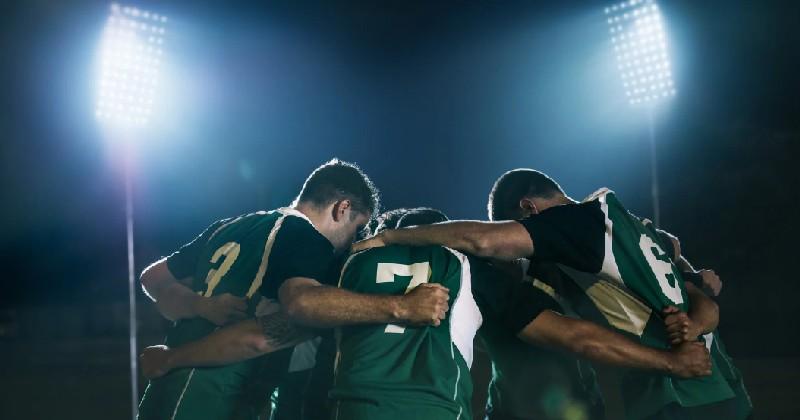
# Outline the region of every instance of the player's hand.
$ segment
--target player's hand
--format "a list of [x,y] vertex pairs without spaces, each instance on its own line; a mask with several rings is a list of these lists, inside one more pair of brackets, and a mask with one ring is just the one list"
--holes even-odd
[[139,360],[143,375],[148,379],[154,379],[163,376],[171,370],[170,361],[172,349],[164,345],[157,345],[145,348],[139,358]]
[[670,352],[672,359],[671,375],[682,378],[689,378],[701,376],[707,376],[711,374],[712,365],[709,353],[703,342],[695,341],[691,342],[684,342],[672,348]]
[[199,316],[208,320],[216,325],[221,326],[247,318],[247,303],[245,298],[236,296],[229,293],[210,297],[200,300],[198,310]]
[[701,275],[702,280],[703,290],[707,293],[713,296],[717,296],[720,294],[723,284],[721,280],[717,274],[713,270],[707,269],[703,269],[696,272]]
[[372,248],[382,247],[386,245],[383,239],[383,235],[379,234],[372,237],[356,242],[352,245],[351,252],[356,252]]
[[698,326],[692,320],[687,313],[674,306],[669,306],[663,310],[664,317],[664,322],[668,336],[672,345],[676,345],[684,342],[695,341],[702,332],[698,330]]
[[427,283],[423,283],[418,286],[400,298],[398,313],[398,318],[407,325],[414,326],[439,326],[449,309],[449,290],[439,284]]

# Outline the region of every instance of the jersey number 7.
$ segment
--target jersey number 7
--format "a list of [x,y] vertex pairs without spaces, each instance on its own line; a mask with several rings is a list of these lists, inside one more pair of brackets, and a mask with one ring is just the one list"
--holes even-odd
[[[430,266],[429,262],[423,262],[408,265],[404,264],[388,263],[378,263],[376,275],[376,283],[393,283],[396,276],[412,277],[404,293],[408,293],[420,284],[429,282],[430,274]],[[384,333],[393,333],[400,334],[404,333],[405,328],[401,326],[393,324],[388,324],[385,329]]]

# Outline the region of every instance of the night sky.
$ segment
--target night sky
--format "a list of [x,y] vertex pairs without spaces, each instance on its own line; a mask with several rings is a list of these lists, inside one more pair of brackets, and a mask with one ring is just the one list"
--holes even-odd
[[[425,205],[440,208],[452,218],[486,218],[486,197],[494,180],[508,168],[531,167],[549,173],[576,199],[608,185],[633,212],[651,218],[646,113],[626,104],[603,15],[604,2],[279,2],[257,5],[232,2],[213,4],[193,1],[137,4],[169,15],[165,83],[153,123],[137,142],[135,193],[137,269],[174,250],[216,219],[289,204],[312,168],[334,156],[359,163],[382,191],[384,208]],[[794,269],[800,241],[797,163],[800,135],[800,35],[800,2],[663,1],[678,94],[659,109],[655,121],[662,186],[662,227],[682,237],[683,251],[697,266],[717,269],[726,285],[720,298],[722,329],[731,353],[764,356],[797,355],[800,286]],[[126,299],[124,200],[119,146],[105,137],[94,117],[94,59],[108,3],[39,1],[4,5],[2,14],[2,99],[0,157],[0,249],[4,276],[0,304],[2,310],[58,303]]]

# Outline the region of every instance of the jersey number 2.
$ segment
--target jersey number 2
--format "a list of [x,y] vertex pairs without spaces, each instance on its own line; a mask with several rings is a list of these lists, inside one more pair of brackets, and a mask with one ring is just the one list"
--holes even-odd
[[[378,263],[376,277],[376,283],[391,283],[395,281],[395,276],[412,277],[405,291],[406,294],[419,285],[429,281],[430,273],[430,266],[429,262],[423,262],[408,265],[404,264],[388,263]],[[405,328],[401,326],[393,324],[388,324],[385,329],[384,333],[393,333],[400,334],[404,333]]]
[[216,250],[210,261],[212,264],[216,264],[220,258],[225,258],[218,269],[213,269],[209,270],[206,279],[207,288],[203,296],[208,297],[212,295],[214,289],[219,283],[223,276],[228,272],[240,253],[240,245],[235,242],[228,242]]

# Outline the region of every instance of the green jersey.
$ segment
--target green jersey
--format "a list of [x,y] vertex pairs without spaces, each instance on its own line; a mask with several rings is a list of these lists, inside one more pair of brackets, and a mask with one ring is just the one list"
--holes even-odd
[[[557,263],[561,271],[579,287],[581,293],[572,295],[573,307],[585,310],[580,316],[608,325],[637,338],[644,344],[657,348],[668,349],[669,343],[661,315],[662,308],[672,305],[686,311],[689,304],[682,276],[671,260],[661,239],[652,226],[629,213],[609,189],[601,189],[579,204],[569,204],[550,208],[521,222],[530,233],[535,245],[533,263]],[[644,418],[670,403],[691,407],[713,403],[731,398],[734,394],[723,377],[718,366],[714,364],[711,377],[680,379],[650,372],[630,371],[623,380],[623,395],[629,419]],[[709,346],[713,337],[709,335],[706,339]]]
[[406,328],[395,325],[348,326],[338,331],[338,354],[334,388],[330,394],[334,402],[334,411],[339,419],[408,419],[471,419],[472,384],[469,369],[472,362],[472,345],[476,332],[484,319],[491,319],[492,328],[514,336],[545,310],[558,310],[555,302],[543,293],[531,287],[522,289],[500,278],[502,274],[485,262],[442,247],[419,247],[392,246],[365,251],[352,256],[345,266],[340,281],[340,287],[359,292],[397,295],[406,293],[421,283],[430,282],[442,284],[450,290],[450,310],[440,327]]
[[[450,290],[450,311],[439,327],[413,328],[390,324],[342,327],[338,332],[338,349],[334,387],[330,394],[334,402],[334,419],[342,413],[342,407],[352,400],[368,401],[379,407],[396,407],[406,406],[432,418],[470,419],[472,386],[469,371],[472,361],[473,339],[481,322],[481,315],[472,294],[469,261],[464,255],[452,250],[437,246],[423,247],[390,246],[372,249],[353,255],[346,263],[339,283],[340,287],[363,293],[398,295],[406,293],[422,283],[439,283]],[[389,415],[377,414],[384,418]],[[392,408],[392,412],[401,412]]]
[[[595,420],[604,418],[604,404],[594,371],[589,363],[578,359],[571,355],[531,345],[520,340],[517,336],[518,331],[504,327],[503,316],[491,311],[483,311],[484,319],[479,335],[492,361],[492,376],[489,386],[486,410],[488,420],[564,419],[573,415],[580,418]],[[550,309],[566,315],[571,315],[569,308],[551,289],[535,288],[531,281],[520,281],[518,277],[496,275],[493,284],[496,289],[504,286],[510,291],[504,300],[505,304],[511,306],[546,302]]]
[[[278,310],[277,292],[284,280],[294,277],[305,277],[324,281],[333,256],[333,246],[322,236],[305,216],[296,210],[286,208],[267,212],[259,212],[216,222],[194,240],[167,258],[167,266],[172,275],[179,279],[190,278],[191,288],[200,295],[210,297],[226,293],[247,298],[260,305],[251,304],[248,310],[252,316],[264,314]],[[178,369],[150,382],[140,405],[140,419],[219,418],[254,418],[260,406],[266,403],[268,395],[287,372],[292,354],[292,348],[242,362],[215,368]],[[219,328],[212,323],[200,318],[179,320],[167,331],[166,344],[172,347],[200,339]]]

